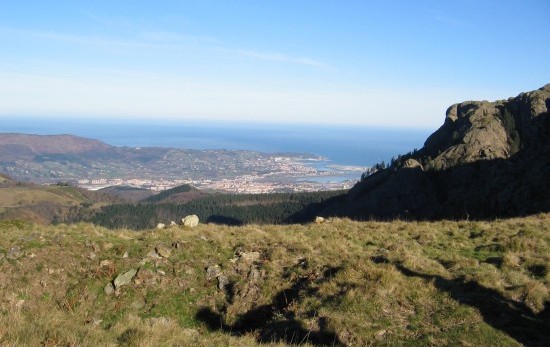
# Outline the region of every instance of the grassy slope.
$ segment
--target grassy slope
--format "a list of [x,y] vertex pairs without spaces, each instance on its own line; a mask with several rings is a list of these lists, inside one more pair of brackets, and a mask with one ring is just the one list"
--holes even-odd
[[79,190],[73,187],[53,186],[15,186],[0,188],[0,213],[5,213],[4,218],[17,218],[26,219],[41,223],[49,223],[56,211],[65,209],[89,201]]
[[[139,233],[123,230],[113,231],[87,224],[46,226],[0,221],[0,346],[32,345],[127,346],[186,345],[210,346],[303,345],[437,345],[490,346],[543,345],[542,339],[548,339],[550,272],[550,213],[531,217],[491,222],[356,222],[335,219],[323,224],[231,227],[203,225],[189,231],[177,228]],[[109,296],[104,293],[103,287],[118,274],[139,267],[137,280]],[[216,279],[207,280],[204,268],[218,263],[232,283],[219,291]],[[151,259],[146,255],[158,245],[164,245],[173,251],[168,259]],[[259,252],[260,258],[255,265],[235,256],[235,251]],[[20,247],[21,257],[15,260],[3,256],[14,246]]]

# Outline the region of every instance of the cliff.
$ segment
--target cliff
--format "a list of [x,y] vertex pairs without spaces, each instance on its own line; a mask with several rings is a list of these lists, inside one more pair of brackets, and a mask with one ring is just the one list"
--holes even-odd
[[521,94],[516,97],[493,102],[481,101],[469,101],[453,105],[447,110],[444,124],[427,139],[422,149],[399,157],[389,168],[377,172],[365,178],[350,190],[345,203],[331,206],[325,213],[352,217],[358,219],[381,218],[413,218],[426,219],[449,218],[485,218],[520,215],[550,211],[550,143],[549,139],[550,119],[550,84],[537,90]]

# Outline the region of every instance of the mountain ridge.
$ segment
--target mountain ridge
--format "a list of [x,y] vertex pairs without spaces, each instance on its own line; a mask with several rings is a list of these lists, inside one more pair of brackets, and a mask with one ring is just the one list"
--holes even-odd
[[550,83],[539,89],[507,99],[493,102],[483,101],[469,101],[455,104],[447,109],[444,124],[427,139],[422,149],[398,157],[389,167],[369,175],[351,189],[344,203],[333,205],[324,211],[325,215],[347,216],[355,219],[386,218],[411,218],[426,219],[455,218],[490,218],[521,215],[550,211],[550,138],[548,133],[550,128]]
[[101,141],[68,134],[50,135],[27,134],[17,133],[0,133],[0,149],[6,146],[10,146],[12,150],[16,149],[34,154],[64,154],[69,153],[74,154],[95,151],[105,151],[114,147]]

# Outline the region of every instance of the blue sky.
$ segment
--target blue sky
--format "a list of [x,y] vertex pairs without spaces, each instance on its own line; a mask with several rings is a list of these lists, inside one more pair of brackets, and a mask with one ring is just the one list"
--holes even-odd
[[496,100],[537,88],[550,82],[550,1],[496,1],[482,0],[426,1],[279,0],[221,1],[30,1],[0,0],[0,117],[23,116],[160,120],[206,120],[356,124],[391,127],[435,128],[443,122],[445,109],[452,103],[474,99]]

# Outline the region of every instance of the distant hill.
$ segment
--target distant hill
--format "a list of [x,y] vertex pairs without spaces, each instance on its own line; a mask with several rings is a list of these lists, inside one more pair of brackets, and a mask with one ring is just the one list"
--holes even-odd
[[138,202],[142,200],[146,199],[156,194],[150,190],[143,188],[132,187],[128,186],[109,186],[111,187],[104,188],[97,191],[98,192],[103,193],[120,198],[122,200],[129,202]]
[[550,83],[542,88],[507,99],[493,102],[481,101],[470,101],[452,105],[447,111],[444,124],[426,140],[424,147],[395,159],[389,167],[367,176],[350,190],[344,203],[335,204],[325,210],[325,214],[348,216],[356,219],[385,218],[483,218],[523,215],[531,213],[550,211]]
[[5,175],[1,175],[0,179],[4,178],[5,182],[0,182],[0,220],[24,220],[42,224],[49,224],[65,217],[69,214],[80,212],[84,215],[91,213],[96,209],[107,204],[123,202],[120,198],[99,192],[90,191],[80,188],[67,185],[56,185],[44,186],[8,180]]
[[176,203],[183,203],[187,202],[203,197],[208,196],[209,194],[187,184],[185,184],[161,192],[157,194],[147,197],[140,202],[149,203],[167,203],[171,202]]
[[100,141],[78,137],[71,135],[39,135],[11,133],[4,133],[0,135],[0,150],[3,155],[9,155],[14,156],[18,155],[57,154],[65,154],[69,153],[74,154],[95,151],[105,151],[113,148],[112,147]]
[[316,155],[300,154],[264,153],[255,151],[218,149],[202,150],[158,147],[125,147],[111,146],[100,141],[68,135],[53,135],[49,136],[7,133],[0,133],[0,171],[8,174],[16,180],[44,184],[50,184],[62,181],[75,183],[80,180],[105,180],[114,179],[150,181],[205,180],[235,179],[247,175],[257,175],[284,170],[280,161],[281,157],[291,161],[296,158],[309,159],[319,159]]
[[0,183],[8,182],[12,182],[14,180],[12,179],[8,176],[4,174],[0,173]]

